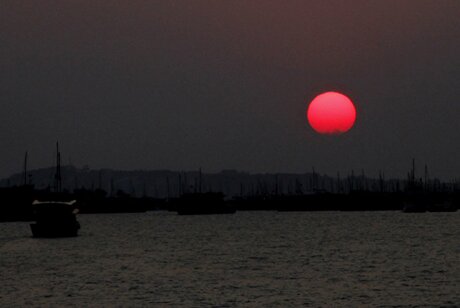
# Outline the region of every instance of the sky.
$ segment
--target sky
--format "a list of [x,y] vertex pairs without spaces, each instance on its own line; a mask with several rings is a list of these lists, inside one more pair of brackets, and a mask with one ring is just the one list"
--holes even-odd
[[[428,165],[430,176],[446,179],[460,178],[460,56],[460,0],[410,0],[300,1],[290,0],[188,1],[14,0],[1,0],[0,6],[0,178],[21,171],[25,151],[29,152],[29,166],[34,169],[53,165],[55,141],[60,141],[63,163],[94,168],[195,170],[199,168],[206,172],[234,169],[252,172],[305,172],[313,170],[332,175],[364,172],[375,177],[381,169],[389,177],[405,177],[415,157],[420,175],[424,164]],[[357,122],[348,133],[337,136],[319,135],[308,125],[305,114],[309,102],[323,91],[339,91],[349,96],[357,107]]]

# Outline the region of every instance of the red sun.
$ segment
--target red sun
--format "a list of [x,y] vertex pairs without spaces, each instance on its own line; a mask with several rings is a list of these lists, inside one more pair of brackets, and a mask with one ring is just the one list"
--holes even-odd
[[309,105],[307,111],[307,118],[312,128],[317,132],[321,134],[341,134],[350,130],[354,125],[356,118],[356,110],[352,101],[346,96],[337,92],[326,92],[319,95],[314,98]]

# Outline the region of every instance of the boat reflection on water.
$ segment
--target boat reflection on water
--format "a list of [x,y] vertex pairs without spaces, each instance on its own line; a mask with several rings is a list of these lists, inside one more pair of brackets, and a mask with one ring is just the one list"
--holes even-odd
[[36,223],[30,225],[32,231],[33,237],[73,237],[78,235],[78,230],[80,229],[80,225],[76,218],[76,214],[78,213],[78,208],[75,206],[76,202],[75,200],[69,202],[59,201],[49,201],[41,202],[36,200],[33,203],[34,212]]

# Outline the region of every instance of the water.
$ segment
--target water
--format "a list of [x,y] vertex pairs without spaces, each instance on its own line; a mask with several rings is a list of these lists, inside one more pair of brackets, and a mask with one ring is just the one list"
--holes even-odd
[[279,306],[455,306],[460,304],[460,213],[440,213],[406,214],[397,212],[353,213],[329,212],[284,213],[270,212],[240,212],[234,215],[198,216],[180,216],[166,212],[152,212],[140,214],[79,215],[82,228],[80,237],[63,239],[33,239],[27,223],[0,223],[0,306],[77,306],[81,307],[118,306],[179,306],[190,307]]

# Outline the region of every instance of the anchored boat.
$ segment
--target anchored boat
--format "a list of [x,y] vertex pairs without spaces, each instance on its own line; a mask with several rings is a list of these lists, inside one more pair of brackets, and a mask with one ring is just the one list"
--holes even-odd
[[75,200],[69,202],[59,201],[49,201],[41,202],[37,200],[33,202],[34,214],[36,219],[36,223],[30,225],[34,237],[73,237],[78,235],[78,230],[80,229],[80,225],[76,218],[76,214],[78,213],[78,208],[75,206],[76,202]]

